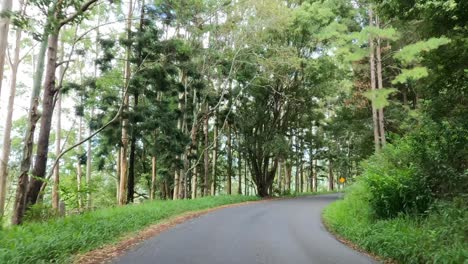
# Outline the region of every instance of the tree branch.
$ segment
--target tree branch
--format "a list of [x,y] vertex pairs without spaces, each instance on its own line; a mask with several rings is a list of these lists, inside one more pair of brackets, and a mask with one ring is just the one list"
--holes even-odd
[[72,21],[77,17],[83,13],[90,8],[90,6],[100,0],[89,0],[89,1],[82,5],[78,10],[78,11],[68,17],[64,19],[59,22],[59,28]]

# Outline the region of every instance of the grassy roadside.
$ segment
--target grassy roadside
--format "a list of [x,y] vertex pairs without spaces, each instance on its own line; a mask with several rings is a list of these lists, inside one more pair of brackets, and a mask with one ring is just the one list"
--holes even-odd
[[0,231],[0,263],[60,263],[69,262],[71,257],[76,254],[86,252],[107,244],[117,241],[122,237],[128,234],[142,229],[148,226],[187,212],[197,211],[229,204],[258,200],[259,198],[251,196],[218,196],[216,197],[209,197],[192,200],[164,201],[147,202],[143,204],[109,208],[40,223],[30,223],[20,226]]
[[468,263],[468,227],[467,223],[468,217],[468,212],[454,202],[450,203],[440,203],[431,209],[426,217],[418,217],[403,215],[391,219],[377,220],[373,218],[366,198],[357,188],[361,188],[357,185],[353,191],[342,200],[334,202],[324,210],[323,219],[331,231],[346,239],[365,250],[386,259],[391,259],[401,263]]

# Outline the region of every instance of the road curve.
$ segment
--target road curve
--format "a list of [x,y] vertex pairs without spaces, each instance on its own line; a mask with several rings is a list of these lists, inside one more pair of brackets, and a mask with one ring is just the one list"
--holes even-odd
[[345,246],[328,233],[321,222],[321,211],[328,204],[338,198],[338,194],[323,195],[283,200],[276,200],[223,209],[210,213],[176,226],[142,243],[115,260],[113,263],[120,264],[126,263],[145,264],[153,263],[160,264],[326,264],[378,263],[368,257]]

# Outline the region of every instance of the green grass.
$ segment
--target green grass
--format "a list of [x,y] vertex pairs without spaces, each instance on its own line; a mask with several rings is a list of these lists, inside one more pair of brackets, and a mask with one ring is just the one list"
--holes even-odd
[[257,200],[257,197],[247,196],[219,196],[202,198],[194,200],[162,201],[147,202],[142,204],[111,208],[94,211],[40,223],[27,223],[22,226],[14,227],[0,231],[0,263],[19,263],[23,264],[30,263],[69,263],[74,255],[95,249],[103,245],[118,241],[123,236],[182,213],[206,209],[228,204]]
[[332,231],[352,242],[369,252],[373,253],[386,259],[392,259],[402,263],[468,263],[468,212],[462,202],[439,202],[429,211],[427,216],[421,217],[402,215],[395,218],[383,220],[377,220],[373,218],[364,187],[358,185],[354,187],[344,200],[337,201],[324,210],[323,219]]

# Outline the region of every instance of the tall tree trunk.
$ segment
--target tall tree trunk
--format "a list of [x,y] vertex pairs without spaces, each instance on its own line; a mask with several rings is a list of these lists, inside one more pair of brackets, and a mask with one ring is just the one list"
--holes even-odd
[[242,154],[240,148],[240,135],[239,132],[237,137],[238,139],[238,180],[238,187],[237,194],[242,194]]
[[204,117],[204,180],[202,196],[203,195],[207,196],[209,193],[209,123],[208,106],[206,106],[206,113]]
[[[120,158],[120,176],[119,199],[119,205],[123,205],[127,203],[127,194],[128,168],[127,158],[128,146],[128,120],[126,117],[122,119],[121,151]],[[124,92],[128,88],[130,80],[131,73],[130,62],[131,53],[130,46],[126,48],[124,76],[125,76]],[[129,41],[131,37],[131,33],[133,10],[133,0],[130,0],[128,9],[126,31],[127,29],[127,38]],[[124,111],[128,111],[129,99],[129,94],[125,92],[124,97]]]
[[314,159],[312,163],[312,190],[313,192],[317,192],[318,183],[317,178],[317,160]]
[[231,124],[228,123],[227,126],[227,160],[228,164],[227,173],[227,181],[226,185],[227,193],[229,196],[231,193],[231,189],[232,169],[232,145],[231,128]]
[[120,171],[121,165],[120,167],[121,157],[121,151],[119,147],[117,151],[116,168],[116,202],[118,205],[120,196],[119,194],[120,188]]
[[278,179],[278,188],[281,195],[283,192],[282,187],[283,189],[283,182],[282,184],[283,179],[282,175],[283,163],[281,160],[278,165],[278,171],[277,169]]
[[[12,224],[17,225],[22,223],[26,205],[26,193],[29,181],[28,175],[31,164],[31,158],[33,149],[34,135],[37,123],[40,117],[38,110],[39,98],[41,87],[42,76],[44,71],[45,57],[48,42],[50,19],[48,19],[44,28],[43,38],[38,55],[36,70],[34,75],[33,86],[28,114],[28,123],[23,142],[24,142],[22,153],[19,175],[12,218]],[[49,10],[49,16],[55,9],[55,3]]]
[[[4,131],[3,140],[3,147],[1,152],[0,161],[0,219],[3,217],[4,213],[5,202],[7,189],[8,169],[8,165],[11,146],[11,139],[10,141],[12,126],[12,120],[14,108],[14,104],[16,93],[16,86],[18,69],[20,61],[19,52],[20,54],[21,38],[22,30],[17,28],[16,33],[16,39],[13,63],[11,66],[11,78],[10,87],[7,110],[7,115],[5,119]],[[0,58],[0,64],[4,64],[3,63]],[[2,26],[0,23],[0,32]],[[0,75],[0,84],[2,80]],[[0,71],[4,71],[1,68]],[[2,18],[0,21],[4,19]]]
[[[383,89],[382,69],[381,52],[381,39],[379,36],[377,39],[376,53],[377,71],[377,77],[378,89]],[[379,125],[380,138],[381,146],[384,147],[386,143],[385,131],[384,124],[384,116],[383,107],[378,109]],[[378,17],[376,14],[376,21],[375,23],[377,28],[381,27],[379,26],[380,22]]]
[[156,155],[153,155],[152,158],[152,171],[150,193],[150,200],[154,200],[155,198],[156,179],[157,175],[157,159]]
[[[129,170],[128,179],[127,190],[128,188],[127,195],[127,203],[133,203],[134,201],[135,187],[135,162],[136,140],[136,135],[137,131],[135,130],[136,124],[133,124],[131,132],[132,133],[131,138],[130,152],[129,163]],[[134,98],[134,108],[136,109],[138,106],[138,99],[139,95],[135,93]]]
[[[55,152],[57,156],[60,155],[61,149],[61,121],[62,99],[62,94],[59,92],[57,96],[57,101],[56,116],[57,120],[56,125],[56,133],[55,148]],[[59,208],[59,204],[60,198],[59,194],[60,174],[60,167],[59,162],[54,168],[53,176],[52,197],[52,208],[58,212]]]
[[[82,168],[81,159],[83,152],[81,147],[78,148],[78,152],[77,169],[77,181],[78,201],[78,208],[83,208],[83,196],[81,192],[82,182]],[[78,135],[77,142],[80,142],[82,139],[82,135],[83,131],[82,126],[83,126],[82,122],[83,118],[81,115],[79,118],[79,122]]]
[[328,180],[328,191],[333,191],[334,189],[334,179],[333,168],[333,164],[332,160],[329,160],[328,165],[328,171],[329,175]]
[[[8,44],[8,36],[10,21],[10,16],[8,15],[6,16],[0,16],[0,97],[1,99],[2,82],[4,74],[4,64],[6,55],[6,51]],[[12,7],[12,0],[3,0],[2,5],[0,10],[0,14],[4,14],[10,12]]]
[[191,189],[192,193],[191,194],[191,198],[193,199],[197,198],[197,187],[198,169],[197,171],[198,167],[199,166],[195,165],[193,170],[192,179],[192,184]]
[[55,98],[57,91],[55,83],[56,79],[55,73],[57,60],[58,38],[58,32],[54,32],[49,36],[48,51],[48,61],[45,75],[44,90],[42,102],[42,108],[40,129],[34,166],[32,172],[33,176],[28,186],[27,195],[27,207],[36,203],[40,189],[44,181],[46,170],[48,155],[49,139],[50,135],[53,112],[55,104]]
[[211,191],[211,195],[214,196],[216,195],[217,181],[217,161],[218,141],[218,132],[217,115],[215,112],[215,120],[213,136],[214,143],[213,147],[212,160],[213,158],[212,170],[212,174]]
[[[92,150],[91,141],[90,139],[87,143],[87,147],[86,156],[87,157],[86,162],[86,185],[88,189],[87,196],[87,207],[89,210],[92,206],[92,198],[90,190],[91,185],[92,163]],[[90,125],[88,125],[88,137],[90,137],[91,136],[93,132]],[[91,111],[91,118],[93,117],[94,113],[94,108],[92,108]]]
[[[371,90],[374,91],[376,90],[375,66],[375,52],[374,41],[372,37],[370,37],[369,40],[369,47],[370,53],[369,57],[370,69],[370,74]],[[375,106],[375,104],[372,99],[372,116],[373,122],[374,140],[375,150],[376,152],[380,151],[380,139],[379,124],[378,111]],[[369,8],[369,25],[373,27],[373,13],[372,8]]]
[[287,192],[291,192],[291,186],[292,170],[292,164],[288,162],[286,162],[286,185],[285,187]]

